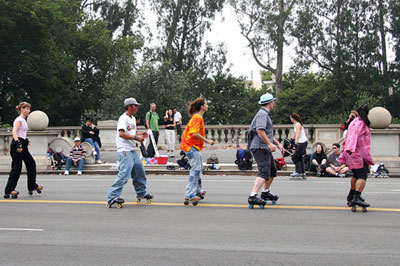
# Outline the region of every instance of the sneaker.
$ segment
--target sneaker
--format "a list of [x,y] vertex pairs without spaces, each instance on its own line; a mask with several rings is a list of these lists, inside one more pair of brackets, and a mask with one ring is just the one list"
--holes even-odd
[[305,180],[306,178],[307,180],[306,176],[305,172],[304,174],[303,172],[301,175],[301,178]]
[[78,170],[77,175],[82,175],[82,171],[79,171]]
[[296,172],[292,172],[294,173],[290,174],[290,177],[299,177],[300,175],[300,174]]
[[319,178],[320,177],[322,176],[322,170],[318,170],[316,174]]
[[67,169],[64,173],[64,175],[69,175],[69,171]]
[[96,160],[95,163],[97,164],[101,164],[104,163],[100,160]]
[[344,174],[338,174],[337,176],[343,178],[347,176]]

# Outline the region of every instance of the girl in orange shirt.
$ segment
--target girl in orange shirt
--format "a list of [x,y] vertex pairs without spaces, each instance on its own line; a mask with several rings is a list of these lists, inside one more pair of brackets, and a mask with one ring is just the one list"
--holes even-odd
[[191,166],[190,175],[186,189],[185,188],[184,204],[188,205],[191,200],[193,205],[197,205],[198,201],[203,198],[206,192],[201,188],[201,175],[203,164],[200,151],[203,149],[204,142],[214,146],[214,141],[209,139],[205,138],[205,129],[203,117],[204,113],[208,111],[208,105],[206,100],[202,98],[198,98],[189,104],[189,113],[192,117],[185,128],[180,147],[186,154],[189,160]]

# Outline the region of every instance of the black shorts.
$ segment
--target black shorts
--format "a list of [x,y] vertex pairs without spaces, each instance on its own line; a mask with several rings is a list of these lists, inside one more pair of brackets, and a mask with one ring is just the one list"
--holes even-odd
[[269,180],[271,176],[272,177],[276,177],[277,173],[277,169],[276,166],[275,161],[272,154],[269,150],[263,149],[254,149],[256,150],[251,150],[251,151],[256,162],[258,167],[259,173],[258,171],[258,176],[266,180]]
[[362,179],[366,180],[368,176],[369,169],[368,165],[364,159],[364,163],[363,168],[357,169],[352,169],[353,174],[354,178],[358,179]]

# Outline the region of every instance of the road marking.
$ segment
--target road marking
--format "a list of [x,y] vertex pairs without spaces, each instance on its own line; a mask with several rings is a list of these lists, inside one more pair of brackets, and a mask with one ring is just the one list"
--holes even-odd
[[[39,203],[62,204],[89,204],[106,205],[106,201],[79,201],[57,200],[0,200],[0,203]],[[313,206],[301,205],[297,206],[289,205],[265,205],[265,208],[276,209],[293,209],[316,210],[350,210],[350,207],[328,206]],[[248,205],[236,204],[219,204],[201,203],[196,207],[210,207],[233,208],[248,208]],[[153,202],[149,204],[145,202],[140,203],[134,202],[125,202],[124,205],[140,205],[147,206],[151,205],[160,206],[184,206],[184,203],[171,203]],[[371,211],[394,212],[400,212],[400,208],[366,208]]]
[[37,229],[21,228],[0,228],[0,231],[44,231],[44,229]]

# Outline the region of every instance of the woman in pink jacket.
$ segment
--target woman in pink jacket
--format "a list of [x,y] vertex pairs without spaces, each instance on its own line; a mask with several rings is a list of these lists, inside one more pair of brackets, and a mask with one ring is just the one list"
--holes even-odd
[[367,104],[361,104],[357,111],[359,116],[350,123],[346,137],[343,143],[343,149],[338,161],[345,164],[353,171],[353,176],[351,180],[351,189],[347,197],[348,205],[353,206],[369,207],[369,204],[367,203],[361,198],[361,194],[365,186],[369,170],[369,166],[374,164],[373,160],[370,154],[371,139],[370,122],[368,118],[369,108]]

